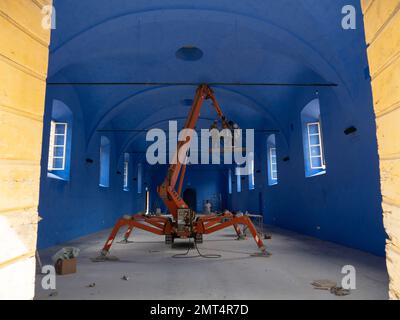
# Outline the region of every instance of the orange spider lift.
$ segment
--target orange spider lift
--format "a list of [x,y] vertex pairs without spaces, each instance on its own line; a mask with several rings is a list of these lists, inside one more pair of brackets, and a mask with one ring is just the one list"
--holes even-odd
[[[247,215],[237,216],[229,212],[221,214],[202,215],[198,216],[189,207],[181,197],[183,182],[186,169],[185,161],[179,161],[177,157],[180,154],[186,155],[191,137],[189,133],[185,141],[180,141],[177,146],[177,150],[175,155],[176,163],[171,164],[168,170],[167,175],[163,183],[159,186],[157,190],[160,197],[163,201],[172,217],[163,215],[159,216],[148,215],[141,213],[130,216],[124,216],[118,220],[107,240],[101,252],[101,257],[106,258],[113,243],[121,227],[127,226],[123,242],[127,243],[130,235],[134,228],[141,229],[161,236],[165,236],[165,244],[172,244],[175,238],[193,238],[196,243],[202,243],[203,239],[203,234],[210,234],[228,227],[233,226],[239,239],[243,237],[240,229],[238,225],[246,225],[251,233],[258,247],[262,251],[258,255],[268,256],[268,253],[250,218]],[[193,104],[185,124],[185,129],[194,129],[199,117],[201,108],[204,101],[210,99],[218,115],[222,122],[224,128],[229,128],[229,124],[222,112],[220,107],[211,88],[207,84],[202,84],[197,89]],[[179,176],[179,181],[178,192],[175,189]]]

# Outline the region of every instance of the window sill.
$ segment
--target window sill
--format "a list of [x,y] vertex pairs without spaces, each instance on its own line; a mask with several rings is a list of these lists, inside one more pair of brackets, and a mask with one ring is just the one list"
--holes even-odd
[[326,170],[310,175],[306,175],[306,178],[310,178],[324,175],[326,174]]
[[57,175],[53,173],[49,172],[48,171],[47,176],[48,178],[56,180],[68,182],[68,180]]

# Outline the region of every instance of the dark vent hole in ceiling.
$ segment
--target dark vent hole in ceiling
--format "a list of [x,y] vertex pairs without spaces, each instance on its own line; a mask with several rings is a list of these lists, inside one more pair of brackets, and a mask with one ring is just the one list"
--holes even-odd
[[198,60],[202,58],[203,54],[202,50],[194,46],[185,46],[177,50],[176,55],[177,58],[186,61],[194,61]]

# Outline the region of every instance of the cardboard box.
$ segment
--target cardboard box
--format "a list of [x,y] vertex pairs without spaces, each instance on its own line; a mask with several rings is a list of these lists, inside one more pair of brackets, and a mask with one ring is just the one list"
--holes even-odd
[[77,259],[75,258],[71,258],[73,259],[66,259],[64,260],[60,259],[56,262],[55,266],[56,272],[58,275],[64,275],[69,274],[76,273],[77,267]]

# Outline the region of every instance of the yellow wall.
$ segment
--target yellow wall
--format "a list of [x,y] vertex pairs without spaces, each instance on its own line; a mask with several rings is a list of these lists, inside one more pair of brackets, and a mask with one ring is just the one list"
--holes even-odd
[[376,117],[378,146],[380,159],[381,187],[383,199],[384,225],[389,237],[386,248],[387,258],[387,265],[390,278],[390,298],[395,299],[400,299],[400,0],[362,0],[366,33],[366,41],[369,46],[368,53],[372,79],[372,85]]
[[38,218],[37,210],[39,194],[40,161],[41,155],[42,127],[48,59],[48,48],[50,37],[50,30],[42,29],[42,9],[44,5],[50,4],[52,0],[0,0],[0,285],[0,299],[8,298],[32,299],[34,294],[35,266],[35,254]]

